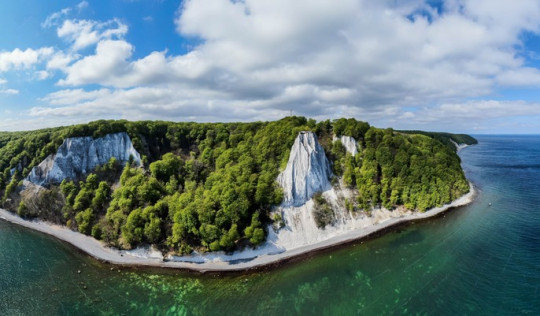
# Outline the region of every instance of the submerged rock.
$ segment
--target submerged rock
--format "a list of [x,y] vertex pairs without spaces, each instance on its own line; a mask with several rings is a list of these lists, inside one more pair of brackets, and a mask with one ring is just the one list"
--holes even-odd
[[131,156],[136,164],[140,164],[140,155],[134,148],[130,138],[127,133],[123,133],[109,134],[104,137],[95,139],[91,137],[78,137],[65,139],[63,144],[59,147],[57,153],[48,157],[37,166],[33,168],[30,174],[27,178],[28,181],[37,185],[57,184],[62,182],[65,178],[75,179],[92,171],[98,166],[105,164],[114,156],[121,163],[128,162]]
[[279,175],[277,180],[283,189],[284,195],[283,205],[300,206],[310,199],[315,193],[325,191],[331,187],[330,178],[332,175],[329,162],[322,147],[318,141],[316,135],[311,132],[301,132],[297,137],[291,150],[288,163],[285,170]]

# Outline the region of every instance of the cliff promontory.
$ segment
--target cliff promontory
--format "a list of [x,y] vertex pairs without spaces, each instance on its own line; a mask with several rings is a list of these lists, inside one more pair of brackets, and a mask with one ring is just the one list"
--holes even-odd
[[34,184],[39,185],[60,184],[65,179],[76,179],[88,175],[97,167],[105,164],[113,157],[122,163],[127,163],[131,158],[135,164],[140,164],[140,155],[134,148],[130,138],[126,133],[116,133],[114,134],[109,134],[103,137],[95,139],[91,137],[79,137],[66,139],[55,154],[49,156],[37,166],[33,168],[27,178],[28,181]]

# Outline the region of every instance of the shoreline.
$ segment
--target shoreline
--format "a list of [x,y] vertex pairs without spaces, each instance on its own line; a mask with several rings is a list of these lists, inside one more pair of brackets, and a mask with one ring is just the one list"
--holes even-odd
[[441,207],[434,208],[422,213],[417,212],[407,216],[392,218],[380,223],[367,227],[352,230],[326,240],[292,249],[276,254],[266,254],[258,256],[248,261],[233,263],[223,261],[198,263],[173,261],[166,261],[156,258],[147,258],[129,255],[126,251],[117,250],[106,246],[101,242],[93,238],[71,230],[63,226],[52,224],[38,220],[26,220],[13,213],[0,208],[0,219],[52,236],[65,242],[101,262],[125,267],[140,268],[162,268],[183,270],[200,273],[246,273],[276,267],[289,262],[300,260],[321,252],[369,239],[379,236],[390,230],[403,225],[421,221],[441,215],[449,210],[467,205],[473,202],[476,195],[476,189],[470,181],[470,191],[452,202]]

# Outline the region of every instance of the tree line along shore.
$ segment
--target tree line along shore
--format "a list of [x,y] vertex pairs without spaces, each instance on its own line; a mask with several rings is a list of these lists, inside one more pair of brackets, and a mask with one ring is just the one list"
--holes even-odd
[[[469,188],[452,141],[459,144],[473,144],[477,140],[466,135],[380,129],[354,119],[325,120],[320,122],[302,117],[288,117],[278,121],[245,123],[178,123],[158,121],[98,121],[85,124],[24,132],[0,132],[0,193],[2,206],[23,217],[43,219],[79,231],[120,249],[131,249],[144,244],[152,244],[165,253],[187,254],[194,250],[201,252],[224,250],[228,252],[258,245],[265,241],[269,223],[280,221],[270,211],[284,199],[282,189],[277,185],[276,178],[287,162],[291,146],[300,131],[311,131],[316,134],[330,161],[335,178],[357,192],[357,198],[346,203],[351,212],[369,213],[373,208],[384,207],[390,210],[399,206],[422,212],[428,209],[450,203],[468,192]],[[91,136],[95,138],[126,131],[141,156],[142,167],[130,162],[123,164],[113,158],[89,174],[34,190],[26,188],[23,181],[34,167],[56,151],[66,138]],[[353,157],[338,140],[334,141],[336,135],[352,136],[358,143],[358,154]]]

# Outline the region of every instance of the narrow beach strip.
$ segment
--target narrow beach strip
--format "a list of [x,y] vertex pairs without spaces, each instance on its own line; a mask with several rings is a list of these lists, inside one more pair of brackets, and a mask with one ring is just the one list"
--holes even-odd
[[32,229],[55,237],[68,243],[94,258],[104,262],[117,265],[164,268],[173,268],[194,271],[203,273],[208,272],[241,272],[260,269],[270,266],[276,266],[284,262],[304,256],[326,249],[353,242],[373,235],[379,232],[404,223],[421,220],[438,215],[450,209],[470,204],[474,199],[476,192],[474,186],[470,182],[470,192],[452,202],[441,207],[434,208],[422,213],[418,212],[398,218],[392,218],[380,223],[371,226],[353,230],[317,243],[288,250],[275,254],[263,254],[251,260],[233,263],[225,261],[218,261],[198,263],[189,262],[167,261],[160,259],[129,255],[127,252],[108,247],[94,238],[71,230],[64,226],[57,225],[38,220],[26,220],[12,213],[0,208],[0,219]]

